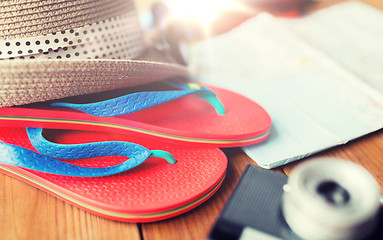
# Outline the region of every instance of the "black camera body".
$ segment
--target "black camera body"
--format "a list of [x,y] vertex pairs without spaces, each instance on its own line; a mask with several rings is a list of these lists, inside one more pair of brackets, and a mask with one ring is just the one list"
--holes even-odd
[[[276,172],[260,168],[253,165],[248,165],[217,221],[210,234],[209,240],[216,240],[220,239],[231,240],[237,239],[246,240],[254,239],[255,240],[275,240],[279,239],[296,240],[303,240],[289,226],[286,221],[282,209],[283,189],[288,181],[288,176]],[[372,233],[362,239],[371,239],[378,240],[383,239],[383,211],[380,205],[377,221],[377,225]],[[306,222],[301,222],[303,227]]]

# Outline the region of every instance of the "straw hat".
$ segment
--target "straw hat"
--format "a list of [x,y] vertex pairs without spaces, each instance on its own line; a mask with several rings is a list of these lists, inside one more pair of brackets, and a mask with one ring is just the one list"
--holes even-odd
[[0,106],[10,106],[71,96],[98,92],[143,84],[181,75],[186,75],[187,71],[185,67],[175,63],[170,54],[151,48],[146,44],[132,0],[2,0],[0,6]]

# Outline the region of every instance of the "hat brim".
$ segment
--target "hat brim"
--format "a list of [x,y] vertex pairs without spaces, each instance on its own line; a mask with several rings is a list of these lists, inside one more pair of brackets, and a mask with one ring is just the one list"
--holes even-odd
[[8,60],[0,61],[0,78],[2,83],[0,86],[0,107],[19,105],[79,95],[99,92],[145,84],[179,76],[186,76],[188,72],[186,67],[176,63],[169,54],[161,52],[151,47],[141,56],[133,60],[94,59],[74,60],[70,59],[66,60],[39,59],[27,60]]

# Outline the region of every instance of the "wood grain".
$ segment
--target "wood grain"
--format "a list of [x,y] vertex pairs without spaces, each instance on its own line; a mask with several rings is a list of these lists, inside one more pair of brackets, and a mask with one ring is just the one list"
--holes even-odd
[[25,183],[2,174],[0,174],[0,185],[2,190],[0,192],[0,202],[1,206],[0,211],[0,239],[5,240],[10,240],[57,239],[75,239],[79,240],[94,239],[129,239],[136,240],[140,239],[139,227],[136,224],[122,223],[101,218],[81,210],[58,199]]

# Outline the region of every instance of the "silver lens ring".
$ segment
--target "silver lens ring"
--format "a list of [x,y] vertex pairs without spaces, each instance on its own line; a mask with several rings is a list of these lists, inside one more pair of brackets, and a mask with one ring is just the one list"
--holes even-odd
[[312,160],[299,166],[292,172],[284,189],[282,204],[282,210],[286,221],[290,227],[296,234],[304,239],[324,239],[328,240],[337,239],[360,239],[367,235],[375,227],[376,217],[380,205],[379,202],[380,194],[379,187],[376,181],[367,170],[358,165],[348,161],[331,158]]

